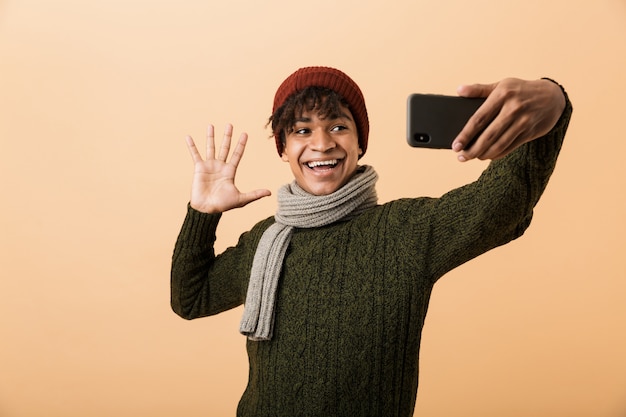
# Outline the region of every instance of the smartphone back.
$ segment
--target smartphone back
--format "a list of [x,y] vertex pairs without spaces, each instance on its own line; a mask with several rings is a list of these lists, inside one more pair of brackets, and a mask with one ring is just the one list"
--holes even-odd
[[431,94],[411,94],[407,101],[407,141],[410,146],[441,149],[450,149],[453,141],[469,119],[485,100],[484,98],[469,98]]

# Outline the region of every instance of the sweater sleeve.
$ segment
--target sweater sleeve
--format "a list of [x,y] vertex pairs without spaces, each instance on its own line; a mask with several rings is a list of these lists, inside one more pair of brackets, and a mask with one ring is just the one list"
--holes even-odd
[[[452,269],[491,249],[504,244],[522,235],[529,225],[533,215],[533,210],[543,192],[554,169],[572,113],[572,105],[564,90],[566,106],[558,122],[549,133],[542,137],[525,144],[504,158],[492,161],[477,181],[451,191],[436,199],[422,200],[419,205],[419,211],[427,213],[426,218],[407,214],[407,218],[416,217],[423,223],[418,228],[426,234],[426,238],[412,241],[419,246],[411,249],[425,251],[426,269],[433,282]],[[423,221],[427,224],[425,231]]]
[[244,233],[240,238],[237,246],[226,249],[222,254],[216,256],[214,249],[217,226],[222,214],[207,214],[199,212],[188,206],[187,213],[174,248],[171,269],[171,308],[180,316],[186,319],[192,319],[216,314],[241,305],[244,301],[252,260],[257,239],[253,239],[250,232]]

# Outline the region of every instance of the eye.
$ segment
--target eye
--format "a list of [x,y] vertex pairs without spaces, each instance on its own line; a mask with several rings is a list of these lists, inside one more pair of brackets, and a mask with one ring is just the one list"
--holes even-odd
[[293,133],[297,135],[305,135],[311,132],[309,128],[304,128],[304,127],[302,128],[294,128],[294,129]]
[[331,132],[335,132],[342,131],[348,129],[348,127],[344,125],[336,125],[331,128]]

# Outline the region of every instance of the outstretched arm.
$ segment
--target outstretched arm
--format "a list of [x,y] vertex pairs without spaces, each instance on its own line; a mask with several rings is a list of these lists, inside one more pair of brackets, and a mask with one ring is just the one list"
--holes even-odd
[[553,171],[572,115],[572,105],[561,86],[556,85],[565,99],[565,107],[561,112],[557,121],[546,134],[535,140],[530,139],[505,156],[491,162],[478,180],[449,192],[438,199],[433,199],[430,203],[435,205],[429,225],[431,229],[426,235],[433,238],[426,242],[419,242],[418,248],[427,247],[430,253],[438,254],[437,261],[431,264],[431,275],[435,280],[451,269],[493,248],[504,244],[522,235],[531,222],[534,209],[546,187]]
[[206,213],[220,213],[235,208],[242,207],[261,198],[272,194],[266,189],[258,189],[250,192],[242,193],[235,185],[235,177],[238,166],[244,152],[247,140],[247,134],[242,132],[229,160],[229,157],[233,128],[229,123],[225,129],[223,139],[218,153],[216,154],[214,135],[214,127],[210,124],[207,129],[206,152],[206,159],[203,159],[190,135],[186,137],[187,145],[195,166],[191,194],[190,204],[195,210]]
[[[458,159],[462,162],[476,158],[481,159],[499,159],[507,155],[522,145],[545,135],[555,126],[565,108],[566,100],[563,92],[557,84],[547,79],[533,80],[529,81],[512,78],[508,78],[499,82],[486,85],[478,84],[461,86],[458,90],[459,95],[466,97],[486,97],[485,102],[470,119],[453,144],[453,150],[458,152]],[[467,146],[478,133],[481,134],[471,146]]]

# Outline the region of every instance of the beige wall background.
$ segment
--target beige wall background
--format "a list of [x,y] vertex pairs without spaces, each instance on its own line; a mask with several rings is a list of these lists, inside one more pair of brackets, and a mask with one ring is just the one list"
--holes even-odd
[[[276,188],[291,179],[289,169],[277,156],[265,125],[277,85],[294,70],[305,65],[331,65],[346,71],[363,87],[371,118],[370,148],[363,162],[377,166],[381,202],[404,196],[437,195],[476,178],[484,163],[458,164],[452,152],[410,149],[405,143],[405,99],[412,91],[454,94],[457,84],[496,81],[508,76],[526,78],[553,77],[566,87],[576,108],[559,164],[525,237],[458,268],[436,285],[424,334],[416,416],[624,417],[626,410],[626,256],[624,101],[626,94],[626,4],[625,0],[397,1],[268,1],[0,0],[0,231],[0,417],[232,416],[248,375],[244,339],[237,332],[241,309],[189,323],[175,316],[169,306],[169,265],[174,242],[185,213],[193,169],[183,139],[187,133],[202,141],[207,123],[234,123],[236,133],[246,130],[251,139],[238,175],[241,189]],[[219,229],[218,250],[235,243],[240,233],[275,210],[273,197],[225,215]]]

